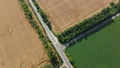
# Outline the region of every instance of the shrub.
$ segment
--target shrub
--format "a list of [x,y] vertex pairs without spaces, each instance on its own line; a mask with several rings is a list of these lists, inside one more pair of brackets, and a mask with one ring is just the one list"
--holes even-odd
[[51,22],[49,21],[48,17],[43,10],[39,7],[38,3],[34,0],[33,0],[34,4],[37,8],[37,9],[44,21],[48,27],[52,30]]
[[88,30],[96,25],[100,24],[101,23],[112,16],[119,12],[120,12],[120,0],[119,3],[118,3],[114,5],[112,3],[112,6],[105,8],[100,12],[99,13],[95,15],[90,18],[88,18],[84,20],[81,22],[80,22],[76,25],[68,29],[67,29],[61,33],[57,35],[58,38],[61,43],[66,43],[70,41],[72,39],[76,37],[82,33]]
[[[54,52],[52,46],[54,45],[49,45],[52,43],[48,41],[49,39],[45,36],[40,28],[37,23],[32,16],[32,14],[27,5],[24,1],[25,0],[19,0],[21,6],[26,16],[26,17],[29,21],[29,22],[34,29],[35,29],[36,33],[38,33],[39,37],[46,49],[48,55],[51,61],[54,66],[54,67],[58,67],[60,63],[60,62],[57,61],[57,58],[55,53],[57,52],[55,50]],[[38,6],[37,8],[39,8]],[[52,67],[51,66],[51,68],[52,68]]]

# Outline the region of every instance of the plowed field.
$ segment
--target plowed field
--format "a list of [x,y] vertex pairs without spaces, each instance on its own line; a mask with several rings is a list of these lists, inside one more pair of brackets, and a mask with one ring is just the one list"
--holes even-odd
[[19,0],[0,0],[0,68],[40,68],[40,66],[43,62],[44,65],[48,59],[48,58],[43,46],[38,38],[38,36],[35,32],[33,28],[31,26],[28,21],[25,17],[24,13],[18,1]]
[[53,29],[55,33],[59,33],[63,31],[67,28],[72,26],[76,24],[82,20],[88,17],[89,17],[94,14],[97,13],[103,8],[108,6],[111,1],[116,2],[119,0],[36,0],[38,1],[41,8],[46,12],[49,17],[51,22],[52,22]]

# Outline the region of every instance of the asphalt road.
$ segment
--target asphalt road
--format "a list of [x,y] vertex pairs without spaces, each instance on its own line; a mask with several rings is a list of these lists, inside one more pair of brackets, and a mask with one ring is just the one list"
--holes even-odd
[[43,20],[41,16],[38,12],[37,9],[32,0],[29,0],[29,2],[35,13],[43,27],[50,40],[54,46],[56,50],[60,56],[63,62],[63,65],[59,68],[62,68],[62,66],[66,66],[68,68],[73,68],[73,67],[70,63],[64,51],[64,47],[65,49],[64,45],[63,45],[59,43],[57,38],[56,38],[52,32],[48,27]]

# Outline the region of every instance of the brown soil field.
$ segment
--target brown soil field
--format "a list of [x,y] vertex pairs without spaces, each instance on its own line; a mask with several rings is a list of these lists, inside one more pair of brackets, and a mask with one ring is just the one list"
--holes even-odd
[[49,60],[45,50],[41,42],[38,37],[37,33],[35,31],[29,23],[27,19],[26,19],[23,11],[18,1],[19,0],[0,0],[0,68],[40,68],[40,66],[48,62]]
[[94,14],[98,13],[103,8],[107,7],[110,3],[110,2],[114,1],[112,2],[118,2],[118,0],[37,0],[41,8],[43,9],[50,19],[52,26],[53,30],[55,33],[59,33],[72,26],[76,24],[82,20],[91,16]]

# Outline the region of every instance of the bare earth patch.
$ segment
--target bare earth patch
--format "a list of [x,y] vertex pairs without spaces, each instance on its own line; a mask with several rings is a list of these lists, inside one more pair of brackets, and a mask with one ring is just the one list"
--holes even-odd
[[118,2],[118,0],[36,0],[40,3],[39,4],[44,11],[46,12],[49,17],[51,22],[52,22],[53,29],[55,33],[59,33],[72,26],[76,24],[82,20],[91,16],[96,13],[97,13],[103,8],[108,6],[110,2]]
[[29,23],[25,18],[24,14],[22,10],[18,1],[19,0],[0,0],[0,68],[36,68],[40,67],[41,63],[43,66],[43,63],[47,63],[49,59],[48,59],[47,55],[43,46],[38,38],[38,36],[35,32],[34,30]]

